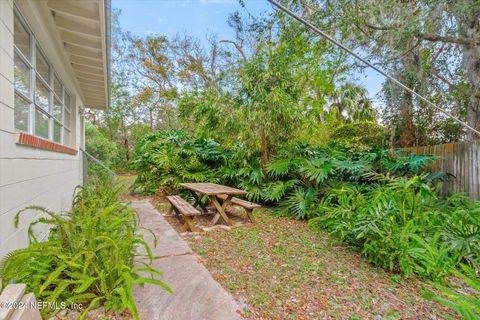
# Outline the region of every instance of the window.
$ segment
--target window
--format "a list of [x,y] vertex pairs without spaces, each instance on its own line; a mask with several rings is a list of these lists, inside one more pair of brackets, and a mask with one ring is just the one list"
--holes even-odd
[[42,138],[51,140],[57,143],[70,145],[72,114],[74,109],[72,105],[73,99],[67,91],[30,30],[18,12],[15,12],[14,25],[14,67],[15,101],[14,105],[15,129],[24,132],[32,134]]

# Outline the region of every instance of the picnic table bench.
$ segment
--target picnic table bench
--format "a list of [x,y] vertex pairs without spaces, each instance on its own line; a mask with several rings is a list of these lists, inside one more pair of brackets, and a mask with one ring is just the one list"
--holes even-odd
[[[244,208],[248,218],[253,224],[255,221],[252,212],[253,210],[257,208],[261,208],[261,205],[251,202],[241,199],[234,197],[232,197],[230,201],[233,204],[240,206]],[[227,195],[218,195],[219,199],[225,200],[227,199]]]
[[175,196],[166,196],[167,200],[169,201],[171,205],[168,213],[171,214],[173,210],[178,215],[183,217],[184,223],[183,227],[187,230],[194,231],[199,231],[199,229],[194,225],[193,220],[194,217],[202,214],[201,211],[194,207],[189,203],[185,200],[179,196],[173,195]]
[[179,217],[183,217],[184,223],[184,229],[192,231],[196,231],[200,230],[193,223],[194,217],[209,212],[202,202],[202,196],[209,196],[210,203],[214,205],[216,212],[210,224],[213,226],[222,218],[228,226],[232,224],[225,211],[229,205],[234,204],[243,207],[246,212],[246,216],[253,224],[254,220],[252,213],[253,209],[262,207],[259,205],[248,201],[233,197],[233,195],[243,195],[247,193],[246,191],[230,187],[212,183],[181,183],[180,185],[190,191],[196,202],[192,205],[178,195],[166,196],[171,205],[168,212],[170,214],[174,211]]

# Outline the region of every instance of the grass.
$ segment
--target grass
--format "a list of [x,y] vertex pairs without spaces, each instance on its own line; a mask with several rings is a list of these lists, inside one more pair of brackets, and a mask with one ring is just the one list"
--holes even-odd
[[115,176],[116,182],[117,184],[122,185],[125,190],[125,193],[127,193],[128,189],[132,186],[137,176],[132,174],[120,174]]
[[219,282],[240,300],[245,303],[245,317],[252,319],[309,319],[330,318],[353,319],[449,319],[454,318],[450,310],[435,303],[424,300],[420,295],[422,288],[425,284],[416,278],[404,279],[397,275],[372,267],[359,253],[348,247],[337,243],[327,233],[310,231],[305,222],[282,218],[276,218],[266,213],[256,212],[257,223],[244,226],[227,231],[218,229],[196,236],[187,238],[193,250],[201,256],[201,260]]

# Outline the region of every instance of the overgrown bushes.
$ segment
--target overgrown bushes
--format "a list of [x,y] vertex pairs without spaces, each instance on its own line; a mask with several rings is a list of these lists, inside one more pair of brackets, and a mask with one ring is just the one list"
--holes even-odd
[[[137,319],[137,311],[133,297],[133,285],[148,283],[162,286],[165,290],[171,291],[166,285],[154,277],[162,274],[147,263],[139,267],[134,266],[137,246],[144,246],[151,263],[152,255],[148,245],[137,231],[137,223],[134,211],[119,200],[120,187],[115,187],[106,182],[97,181],[80,188],[74,199],[71,212],[54,213],[40,207],[31,207],[24,210],[39,210],[46,215],[30,224],[29,233],[31,242],[29,247],[11,252],[0,263],[0,276],[5,284],[11,281],[26,283],[29,290],[34,292],[39,301],[59,304],[63,303],[67,306],[74,303],[81,303],[85,305],[83,317],[93,308],[103,305],[105,309],[119,311],[127,310]],[[37,224],[46,224],[52,227],[47,241],[38,241],[35,236],[34,229]],[[44,316],[50,315],[60,311],[53,309],[41,309]],[[152,277],[145,277],[138,273],[143,272]],[[22,211],[16,217],[17,224]]]
[[425,182],[426,175],[416,175],[412,177],[395,177],[379,174],[371,177],[372,181],[369,185],[355,186],[348,184],[339,184],[328,189],[325,196],[320,202],[317,213],[309,222],[312,226],[324,228],[335,234],[344,241],[359,247],[372,263],[394,271],[400,271],[407,275],[416,273],[422,276],[440,279],[450,274],[457,264],[462,261],[477,265],[480,246],[480,205],[471,202],[459,196],[455,196],[445,200],[439,198],[429,184]]
[[[117,165],[119,154],[116,144],[110,140],[95,126],[87,122],[85,130],[86,150],[89,154],[103,162],[106,166],[113,169]],[[103,173],[106,171],[97,164],[93,162],[90,162],[88,167],[90,175],[96,175],[98,172]]]
[[318,148],[298,144],[285,146],[265,168],[260,165],[260,154],[249,152],[239,145],[228,150],[213,141],[188,138],[184,132],[161,132],[145,138],[137,147],[137,168],[139,175],[137,186],[148,192],[154,192],[160,187],[166,192],[175,192],[179,182],[192,181],[212,181],[239,187],[248,191],[250,200],[264,203],[279,214],[292,216],[299,219],[310,219],[311,227],[327,229],[344,241],[360,249],[372,264],[408,275],[415,273],[424,277],[443,278],[462,262],[477,267],[480,248],[480,205],[472,202],[461,195],[455,195],[447,199],[440,198],[436,192],[436,185],[452,178],[447,174],[435,172],[424,172],[423,168],[435,157],[390,152],[379,148],[361,151],[336,144]]
[[384,127],[374,122],[368,121],[361,121],[363,122],[348,123],[340,126],[334,129],[330,138],[334,141],[351,147],[366,149],[372,148],[374,146],[381,146],[386,145],[387,137],[387,129]]
[[145,193],[152,193],[158,190],[160,187],[168,192],[177,188],[181,182],[190,181],[211,181],[216,180],[216,175],[214,169],[224,163],[226,151],[213,141],[200,139],[196,140],[187,139],[185,131],[165,131],[149,135],[142,139],[136,147],[136,158],[135,163],[138,176],[136,181],[134,187]]

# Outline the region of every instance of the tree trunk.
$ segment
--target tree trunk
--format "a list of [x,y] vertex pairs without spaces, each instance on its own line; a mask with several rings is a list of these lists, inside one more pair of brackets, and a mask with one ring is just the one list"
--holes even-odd
[[268,142],[267,137],[264,131],[262,131],[261,134],[261,156],[262,166],[265,167],[268,163]]
[[[471,97],[469,105],[467,112],[468,124],[472,127],[478,131],[480,131],[480,98],[476,97]],[[467,140],[479,140],[480,136],[476,133],[468,129]],[[480,89],[476,89],[478,93]]]
[[405,91],[403,96],[401,109],[403,122],[402,129],[402,139],[401,143],[403,148],[408,147],[413,147],[415,137],[414,136],[413,112],[413,104],[412,95],[409,91]]
[[[472,95],[469,98],[469,102],[467,112],[467,123],[476,130],[480,131],[480,97],[478,96],[480,92],[480,45],[462,45],[463,59],[463,63],[467,79],[470,83]],[[471,38],[478,38],[480,35],[480,9],[478,6],[466,15],[465,12],[457,12],[456,17],[456,21],[458,25],[458,31],[459,35]],[[470,140],[480,139],[480,136],[468,129],[467,139]]]
[[128,162],[130,161],[129,148],[129,144],[128,139],[126,136],[124,140],[125,153],[126,157],[126,161]]
[[152,108],[149,108],[149,122],[150,128],[153,132],[153,112]]
[[[405,90],[403,93],[401,105],[402,127],[402,137],[401,141],[402,147],[409,147],[413,146],[415,138],[413,116],[413,97],[411,93]],[[406,42],[405,52],[409,52],[401,59],[403,65],[402,72],[403,83],[415,91],[416,78],[418,74],[415,59],[415,53],[411,51],[413,50],[413,37]]]

